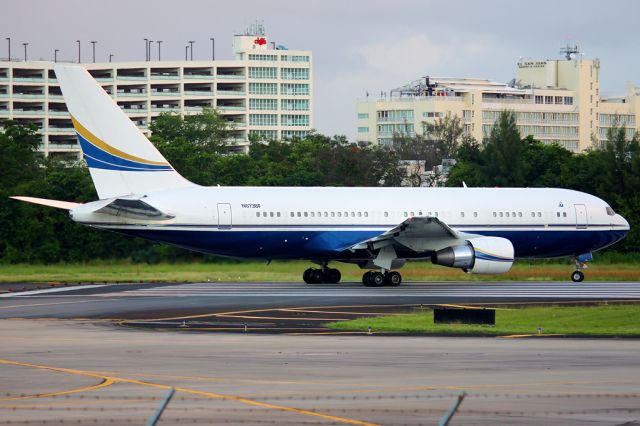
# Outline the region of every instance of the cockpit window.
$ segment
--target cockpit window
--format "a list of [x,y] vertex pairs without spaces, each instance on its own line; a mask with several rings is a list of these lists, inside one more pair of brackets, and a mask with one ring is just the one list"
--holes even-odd
[[614,216],[615,214],[614,210],[611,207],[607,206],[606,209],[607,214],[610,216]]

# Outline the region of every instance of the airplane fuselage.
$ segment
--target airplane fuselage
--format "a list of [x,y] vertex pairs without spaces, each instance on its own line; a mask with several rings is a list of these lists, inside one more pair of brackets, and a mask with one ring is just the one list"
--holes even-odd
[[[385,232],[411,217],[436,217],[454,230],[465,233],[506,238],[512,241],[516,258],[547,258],[577,255],[601,249],[623,238],[630,229],[626,220],[613,212],[603,200],[585,193],[565,189],[529,188],[357,188],[323,187],[193,187],[149,193],[143,200],[174,217],[166,220],[144,220],[91,213],[92,202],[72,211],[73,220],[93,226],[216,255],[244,258],[287,259],[341,259],[351,246]],[[425,255],[399,250],[398,255],[405,258],[420,257]]]

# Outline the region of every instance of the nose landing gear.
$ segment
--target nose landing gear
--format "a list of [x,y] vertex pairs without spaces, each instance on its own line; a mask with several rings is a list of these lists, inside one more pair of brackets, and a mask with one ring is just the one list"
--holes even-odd
[[575,265],[576,269],[571,275],[571,280],[574,282],[582,282],[585,278],[584,274],[582,270],[587,268],[587,262],[592,261],[593,257],[591,253],[586,253],[575,257]]

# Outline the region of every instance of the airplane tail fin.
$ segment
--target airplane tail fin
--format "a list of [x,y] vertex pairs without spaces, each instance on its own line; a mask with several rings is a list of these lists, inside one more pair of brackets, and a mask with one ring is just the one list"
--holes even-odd
[[81,149],[90,171],[92,179],[100,199],[192,186],[196,186],[184,178],[176,171],[120,108],[83,67],[79,66],[61,65],[55,67],[55,72],[74,126]]

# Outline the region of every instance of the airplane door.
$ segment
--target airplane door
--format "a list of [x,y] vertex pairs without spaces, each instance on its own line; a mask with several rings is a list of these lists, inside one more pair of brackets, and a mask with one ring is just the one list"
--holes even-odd
[[228,203],[217,203],[218,219],[218,229],[231,229],[232,225],[232,218],[231,205]]
[[575,204],[574,207],[575,207],[576,219],[576,228],[579,229],[586,229],[588,225],[587,210],[585,205],[583,204]]

